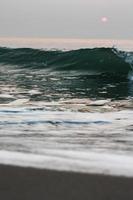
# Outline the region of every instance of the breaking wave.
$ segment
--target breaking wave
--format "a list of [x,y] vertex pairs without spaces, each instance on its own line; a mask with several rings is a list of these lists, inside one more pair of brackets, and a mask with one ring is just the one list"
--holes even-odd
[[112,73],[117,74],[122,73],[127,74],[132,70],[133,54],[132,52],[128,52],[120,51],[114,48],[104,48],[82,49],[68,51],[50,50],[43,50],[27,48],[15,48],[17,49],[10,48],[0,47],[0,64],[3,65],[13,65],[21,67],[34,68],[46,68],[51,70],[64,71],[74,70],[87,71],[101,73]]

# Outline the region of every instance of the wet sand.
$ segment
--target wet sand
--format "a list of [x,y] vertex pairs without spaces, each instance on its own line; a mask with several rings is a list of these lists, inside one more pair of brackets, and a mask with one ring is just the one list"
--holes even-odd
[[103,175],[89,174],[76,173],[68,172],[62,172],[51,170],[43,170],[31,168],[27,168],[12,166],[0,165],[0,199],[3,200],[9,200],[7,199],[14,200],[133,200],[133,178],[119,177]]

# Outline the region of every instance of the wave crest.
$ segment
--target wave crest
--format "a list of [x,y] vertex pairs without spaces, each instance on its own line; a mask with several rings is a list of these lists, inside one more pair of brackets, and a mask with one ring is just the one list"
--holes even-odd
[[133,54],[125,52],[119,51],[117,49],[113,48],[100,48],[86,49],[82,49],[67,51],[52,50],[50,51],[46,50],[42,50],[27,48],[18,48],[16,49],[0,47],[0,63],[3,65],[13,65],[21,67],[42,68],[48,68],[52,70],[60,70],[58,71],[65,70],[72,70],[89,71],[103,73],[109,72],[114,73],[124,73],[126,74],[131,70],[133,58]]

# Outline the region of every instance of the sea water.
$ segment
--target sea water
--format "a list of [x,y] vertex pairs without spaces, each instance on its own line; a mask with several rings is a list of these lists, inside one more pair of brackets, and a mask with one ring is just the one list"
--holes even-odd
[[[123,41],[117,41],[119,47],[113,47],[115,41],[100,41],[88,40],[84,41],[78,40],[61,40],[59,41],[51,39],[30,39],[25,42],[21,39],[20,41],[13,39],[0,39],[1,46],[0,49],[0,163],[51,169],[84,172],[90,172],[119,175],[133,176],[133,161],[132,157],[133,151],[133,128],[132,121],[133,111],[131,106],[133,93],[132,70],[132,62],[133,54],[131,48],[131,42]],[[130,105],[120,109],[114,108],[113,103],[117,105],[124,101],[127,106],[130,100]],[[109,102],[99,106],[95,103],[97,105],[89,106],[94,102],[102,101]]]

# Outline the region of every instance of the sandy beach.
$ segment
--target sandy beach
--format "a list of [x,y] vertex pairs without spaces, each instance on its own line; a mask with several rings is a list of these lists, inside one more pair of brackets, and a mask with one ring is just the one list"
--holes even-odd
[[133,200],[133,178],[119,177],[103,175],[89,174],[78,173],[66,172],[60,172],[58,171],[29,168],[18,167],[14,166],[0,165],[0,199],[5,200],[9,200],[7,199],[14,200],[43,200],[41,199],[50,200]]

